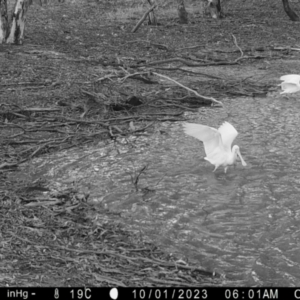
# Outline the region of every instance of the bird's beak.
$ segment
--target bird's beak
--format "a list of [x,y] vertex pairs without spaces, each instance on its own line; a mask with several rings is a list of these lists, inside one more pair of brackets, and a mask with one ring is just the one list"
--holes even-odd
[[244,161],[238,148],[237,150],[237,154],[239,157],[241,161],[243,166],[247,166],[246,162]]

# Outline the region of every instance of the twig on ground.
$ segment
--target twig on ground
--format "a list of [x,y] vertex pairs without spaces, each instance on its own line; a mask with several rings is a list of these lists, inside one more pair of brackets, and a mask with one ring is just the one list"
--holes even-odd
[[244,54],[242,50],[238,45],[237,42],[236,38],[232,33],[233,40],[234,38],[234,43],[239,50],[241,54],[240,58],[239,58],[240,60],[243,56],[244,58]]
[[127,73],[129,74],[124,77],[119,79],[118,81],[122,83],[123,82],[128,78],[136,76],[147,75],[150,73],[148,72],[138,72],[130,74],[130,73],[126,71],[126,73]]
[[112,75],[106,75],[102,77],[97,79],[95,82],[100,82],[104,80],[108,79],[112,81],[112,79],[110,79],[118,76],[114,74],[115,75],[110,74]]
[[133,184],[135,187],[136,192],[138,192],[138,186],[139,178],[141,175],[141,174],[145,172],[148,166],[149,165],[146,165],[140,169],[137,173],[136,175],[136,171],[134,176],[133,177],[130,173],[131,179],[131,180]]
[[300,51],[300,49],[298,48],[284,47],[273,47],[273,50],[287,50],[296,51]]
[[139,43],[137,42],[144,43],[148,43],[148,44],[156,47],[162,49],[166,49],[164,50],[170,51],[170,50],[166,45],[162,44],[154,43],[147,40],[131,40],[133,41],[129,41],[124,44],[135,43]]
[[169,71],[178,71],[176,70],[180,71],[193,74],[198,75],[203,75],[203,76],[215,79],[219,79],[224,80],[224,78],[217,76],[212,75],[200,72],[196,72],[191,70],[189,70],[182,68],[178,67],[164,68],[157,67],[154,69]]
[[232,65],[236,64],[236,61],[232,62],[225,61],[206,63],[201,63],[189,61],[181,58],[175,57],[177,58],[173,58],[164,60],[160,60],[147,63],[140,66],[148,66],[159,65],[167,63],[176,62],[180,62],[188,66],[193,67],[203,67],[208,66],[227,65]]
[[3,162],[5,163],[0,164],[0,169],[4,169],[8,168],[6,169],[14,168],[19,167],[17,166],[21,163],[9,163]]
[[216,98],[204,96],[200,94],[194,90],[187,87],[175,80],[165,75],[160,74],[155,72],[151,72],[154,74],[158,76],[166,79],[173,82],[174,83],[194,94],[198,97],[204,99],[209,100],[222,106],[223,108],[224,106],[222,102],[215,99]]
[[193,49],[201,47],[203,47],[203,44],[199,45],[197,45],[188,47],[178,48],[174,50],[177,51],[188,49]]

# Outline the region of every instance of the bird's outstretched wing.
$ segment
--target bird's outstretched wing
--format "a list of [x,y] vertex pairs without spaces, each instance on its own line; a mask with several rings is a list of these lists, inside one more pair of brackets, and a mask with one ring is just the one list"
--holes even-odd
[[205,150],[206,156],[209,156],[212,152],[216,151],[215,152],[223,149],[222,141],[220,133],[217,129],[207,126],[199,124],[191,123],[184,123],[183,126],[185,134],[189,135],[203,142]]
[[237,130],[229,123],[228,122],[224,122],[219,128],[218,130],[221,136],[223,145],[225,151],[230,151],[231,153],[231,147],[232,143],[237,136],[238,134]]
[[281,89],[284,91],[280,92],[280,94],[291,93],[295,93],[299,91],[300,85],[297,85],[293,83],[286,82],[282,82],[281,85]]
[[280,77],[280,80],[285,81],[283,82],[299,85],[300,83],[300,75],[296,74],[288,74],[290,75],[285,75]]

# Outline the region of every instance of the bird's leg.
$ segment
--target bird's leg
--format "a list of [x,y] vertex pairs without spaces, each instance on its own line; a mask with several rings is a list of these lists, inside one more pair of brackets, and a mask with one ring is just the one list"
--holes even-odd
[[228,167],[227,165],[224,169],[224,173],[226,173],[228,168]]
[[219,166],[220,165],[216,165],[213,171],[214,173],[216,171]]

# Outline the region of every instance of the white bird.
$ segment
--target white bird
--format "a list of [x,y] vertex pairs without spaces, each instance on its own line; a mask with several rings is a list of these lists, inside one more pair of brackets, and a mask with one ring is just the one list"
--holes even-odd
[[280,80],[284,81],[280,84],[282,90],[284,90],[279,94],[291,93],[295,93],[299,91],[300,91],[300,75],[295,74],[291,74],[289,75],[285,75],[280,77]]
[[238,134],[235,128],[228,122],[225,122],[217,129],[207,126],[199,124],[191,123],[183,123],[184,132],[189,135],[203,142],[206,155],[204,159],[208,161],[215,166],[214,173],[219,166],[223,166],[225,169],[225,173],[226,173],[228,166],[234,164],[238,155],[244,167],[248,164],[243,160],[239,148],[239,146],[235,145],[231,148],[232,143]]

